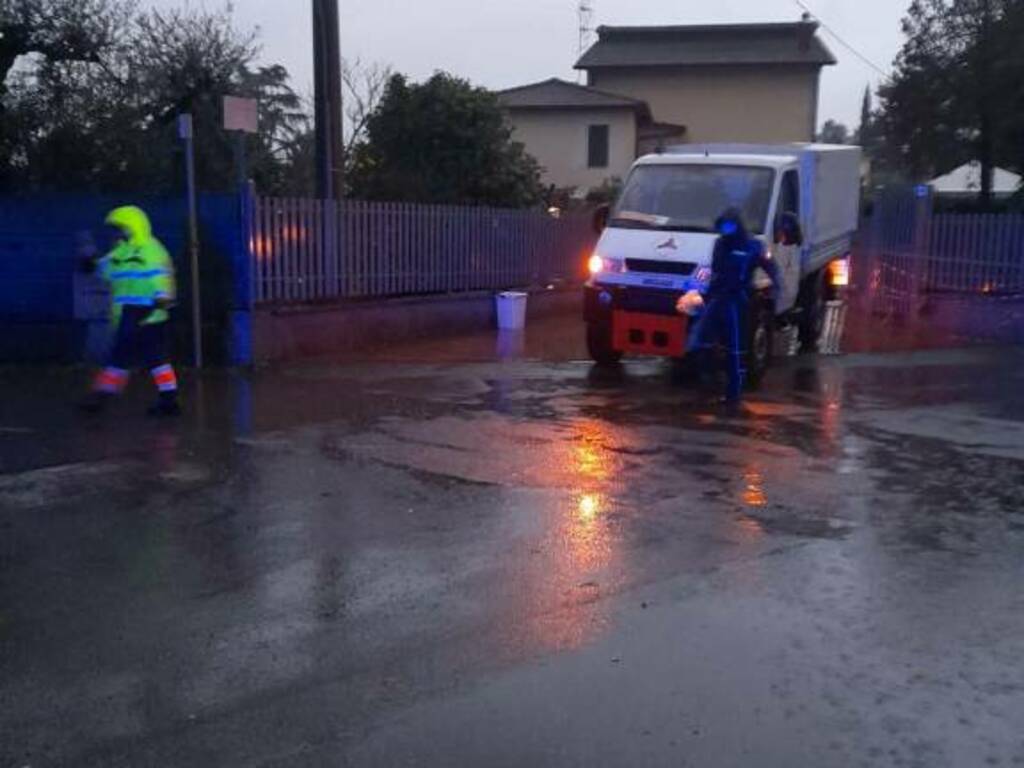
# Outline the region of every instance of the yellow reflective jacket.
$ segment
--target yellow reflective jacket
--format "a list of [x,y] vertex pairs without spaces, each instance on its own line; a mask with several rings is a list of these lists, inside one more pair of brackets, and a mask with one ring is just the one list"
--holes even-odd
[[170,318],[164,306],[176,300],[176,285],[173,264],[164,246],[153,236],[149,219],[141,209],[133,206],[117,208],[108,215],[106,224],[119,228],[126,236],[126,240],[117,245],[100,263],[100,275],[111,284],[112,321],[119,324],[124,306],[150,307],[155,310],[145,319],[144,324],[156,324],[165,322]]

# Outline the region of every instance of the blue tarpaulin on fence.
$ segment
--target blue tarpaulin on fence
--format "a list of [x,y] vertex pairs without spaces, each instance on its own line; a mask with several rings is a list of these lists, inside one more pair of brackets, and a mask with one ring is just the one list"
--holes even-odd
[[[76,237],[83,232],[92,232],[98,244],[103,245],[103,220],[112,208],[129,203],[141,206],[150,216],[156,236],[165,244],[177,264],[182,302],[188,304],[187,218],[185,200],[101,197],[69,197],[61,198],[0,199],[0,361],[75,361],[81,358],[90,313],[81,310],[90,303],[75,292],[96,291],[88,280],[76,279]],[[237,197],[229,195],[204,195],[200,197],[201,267],[204,307],[204,335],[210,339],[213,358],[226,356],[224,348],[228,312],[235,301],[232,279],[235,265],[245,254]],[[189,312],[178,311],[178,327],[188,324]],[[188,339],[187,330],[178,337]]]

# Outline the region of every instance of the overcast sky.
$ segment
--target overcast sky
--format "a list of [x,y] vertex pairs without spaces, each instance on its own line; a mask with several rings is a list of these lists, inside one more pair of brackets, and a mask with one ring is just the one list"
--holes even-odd
[[[418,80],[443,69],[490,88],[509,87],[557,76],[573,80],[578,36],[575,0],[340,0],[343,52],[346,57],[386,63]],[[598,25],[721,23],[798,20],[801,12],[795,0],[593,0]],[[266,60],[284,64],[292,73],[299,91],[311,92],[310,0],[234,0],[235,14],[241,24],[259,26]],[[874,64],[887,71],[901,45],[900,20],[910,0],[804,0],[814,13]],[[823,30],[821,34],[841,63],[828,69],[823,76],[820,119],[835,118],[855,128],[865,85],[877,86],[880,76]],[[226,0],[189,0],[190,4],[221,8]],[[150,0],[151,4],[164,7],[182,4],[183,0]]]

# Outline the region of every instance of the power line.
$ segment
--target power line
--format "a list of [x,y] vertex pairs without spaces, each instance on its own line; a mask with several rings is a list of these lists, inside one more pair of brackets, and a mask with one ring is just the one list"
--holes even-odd
[[801,0],[794,0],[795,4],[800,7],[803,11],[818,22],[822,28],[838,42],[881,76],[885,80],[890,80],[890,75],[852,45],[849,43],[816,14]]

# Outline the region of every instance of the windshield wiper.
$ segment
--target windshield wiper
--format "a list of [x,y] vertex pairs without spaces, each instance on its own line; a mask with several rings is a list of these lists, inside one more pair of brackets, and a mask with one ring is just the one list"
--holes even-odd
[[698,225],[680,225],[669,223],[655,223],[634,218],[613,218],[608,225],[612,227],[626,229],[639,229],[661,231],[686,232],[691,233],[712,233],[715,231],[711,228]]
[[609,222],[609,226],[627,229],[659,229],[658,225],[648,221],[632,218],[614,218]]

